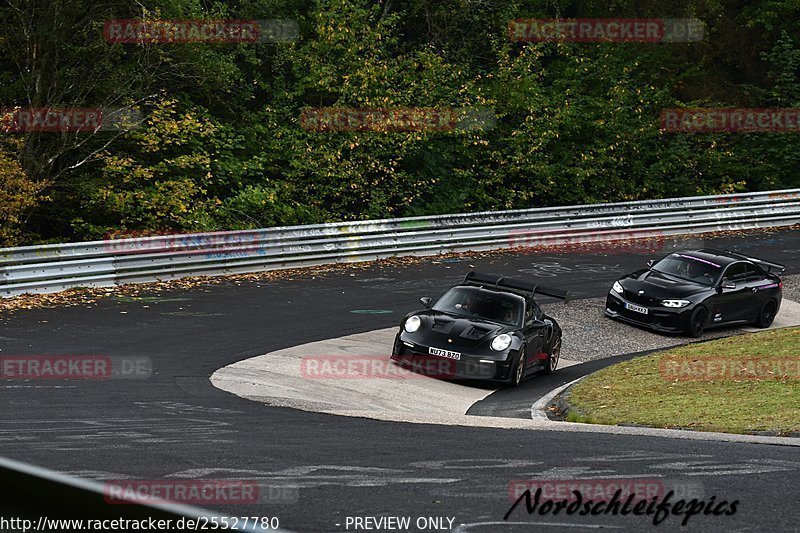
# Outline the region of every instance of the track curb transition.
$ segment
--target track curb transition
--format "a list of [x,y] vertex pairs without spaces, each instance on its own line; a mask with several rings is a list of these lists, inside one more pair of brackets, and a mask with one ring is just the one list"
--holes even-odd
[[[800,438],[763,435],[745,435],[633,426],[612,426],[549,420],[545,411],[557,396],[582,378],[598,369],[595,364],[577,379],[546,392],[530,405],[528,418],[514,418],[498,416],[477,416],[465,414],[473,404],[484,400],[494,392],[494,388],[471,386],[425,377],[418,379],[340,379],[333,382],[301,376],[301,360],[311,354],[319,354],[344,356],[363,355],[388,358],[388,350],[396,328],[386,329],[314,342],[243,360],[219,369],[210,378],[213,386],[243,398],[279,407],[288,407],[318,413],[408,423],[510,429],[611,434],[693,440],[777,445],[800,447]],[[574,372],[582,366],[580,362],[566,360]]]

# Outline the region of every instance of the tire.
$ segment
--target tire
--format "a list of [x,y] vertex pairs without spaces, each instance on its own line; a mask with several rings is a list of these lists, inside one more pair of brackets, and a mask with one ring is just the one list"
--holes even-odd
[[705,329],[708,318],[708,312],[706,308],[699,305],[693,312],[685,328],[685,334],[689,337],[696,338],[702,335]]
[[777,306],[776,301],[772,300],[765,303],[760,312],[755,322],[755,326],[762,329],[767,328],[773,323],[776,313]]
[[543,371],[544,374],[550,374],[554,372],[557,368],[560,358],[561,342],[561,338],[559,337],[551,348],[547,358],[545,360]]
[[512,387],[518,387],[521,383],[524,376],[524,366],[526,358],[526,354],[524,349],[523,349],[518,359],[513,373],[509,379],[509,385]]
[[401,350],[400,337],[398,333],[395,338],[394,344],[393,346],[392,357],[399,355]]

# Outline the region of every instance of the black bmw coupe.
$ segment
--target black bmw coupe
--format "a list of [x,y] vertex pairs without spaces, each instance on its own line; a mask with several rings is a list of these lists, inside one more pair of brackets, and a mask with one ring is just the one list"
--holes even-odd
[[672,253],[657,262],[649,261],[648,268],[634,272],[615,282],[607,297],[605,315],[660,332],[684,333],[691,337],[698,337],[710,326],[751,323],[762,328],[769,327],[780,310],[783,284],[774,271],[783,272],[785,266],[728,250],[703,249],[699,250]]
[[499,381],[515,385],[539,370],[548,373],[556,371],[560,353],[562,332],[556,320],[545,314],[533,298],[539,294],[567,300],[567,292],[507,278],[470,272],[461,284],[450,289],[434,304],[430,298],[420,299],[426,309],[408,313],[400,323],[391,358],[400,363],[425,368],[437,377]]

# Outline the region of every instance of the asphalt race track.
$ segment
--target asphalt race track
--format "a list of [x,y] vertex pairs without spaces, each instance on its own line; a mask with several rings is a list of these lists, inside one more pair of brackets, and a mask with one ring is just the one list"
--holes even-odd
[[[154,372],[149,379],[56,382],[0,381],[0,444],[3,456],[79,476],[98,480],[183,478],[247,479],[275,489],[254,505],[213,507],[234,516],[278,516],[281,527],[294,531],[345,531],[348,517],[389,516],[453,518],[451,531],[544,531],[606,528],[637,531],[652,528],[652,517],[528,515],[521,506],[503,523],[503,516],[512,504],[507,491],[512,480],[543,478],[661,479],[698,488],[706,499],[740,501],[734,516],[697,515],[682,529],[709,531],[797,531],[800,451],[794,447],[633,436],[398,423],[322,414],[264,405],[215,389],[208,379],[213,372],[234,362],[305,343],[394,326],[403,314],[418,307],[419,296],[437,296],[472,268],[512,276],[526,275],[570,289],[583,298],[602,297],[618,275],[642,267],[647,258],[641,254],[537,254],[427,261],[408,266],[345,269],[320,276],[283,281],[212,284],[198,289],[165,293],[142,300],[111,298],[83,307],[18,311],[2,317],[0,355],[83,354],[149,358]],[[800,233],[788,231],[709,240],[707,246],[732,247],[789,265],[786,274],[800,274]],[[513,394],[529,393],[529,404],[556,384],[543,385],[534,378]],[[679,517],[668,517],[659,527],[664,530],[680,529]]]

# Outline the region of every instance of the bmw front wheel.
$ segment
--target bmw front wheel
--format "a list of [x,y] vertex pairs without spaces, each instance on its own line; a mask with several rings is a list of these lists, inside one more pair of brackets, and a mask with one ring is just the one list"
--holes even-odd
[[698,306],[693,312],[689,319],[688,323],[686,324],[685,331],[686,335],[692,338],[696,338],[702,335],[705,329],[708,317],[708,313],[705,307]]

